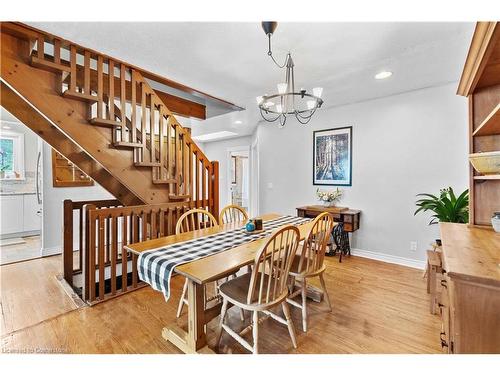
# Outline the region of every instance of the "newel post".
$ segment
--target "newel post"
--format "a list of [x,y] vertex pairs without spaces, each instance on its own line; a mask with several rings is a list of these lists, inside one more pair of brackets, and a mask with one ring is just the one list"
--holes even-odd
[[73,220],[73,202],[70,200],[64,200],[63,203],[63,270],[64,278],[69,285],[73,286]]

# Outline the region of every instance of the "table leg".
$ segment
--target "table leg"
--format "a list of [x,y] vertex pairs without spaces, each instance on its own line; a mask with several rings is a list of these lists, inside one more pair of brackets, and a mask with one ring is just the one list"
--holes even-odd
[[205,312],[204,289],[203,285],[198,284],[193,281],[188,279],[188,331],[186,332],[183,330],[176,326],[163,328],[162,336],[175,345],[182,351],[186,353],[214,353],[207,345],[206,336],[204,328],[205,324]]

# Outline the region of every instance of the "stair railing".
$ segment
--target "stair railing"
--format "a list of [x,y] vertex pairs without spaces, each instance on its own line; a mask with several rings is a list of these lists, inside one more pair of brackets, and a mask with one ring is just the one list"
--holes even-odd
[[67,41],[40,34],[32,44],[31,64],[37,67],[62,72],[61,94],[70,99],[79,100],[89,103],[89,122],[96,126],[108,127],[112,132],[112,146],[132,149],[134,165],[139,168],[152,168],[153,183],[165,185],[168,190],[170,201],[186,201],[193,207],[203,207],[218,215],[218,186],[218,162],[211,162],[192,139],[189,131],[181,125],[142,75],[129,65]]

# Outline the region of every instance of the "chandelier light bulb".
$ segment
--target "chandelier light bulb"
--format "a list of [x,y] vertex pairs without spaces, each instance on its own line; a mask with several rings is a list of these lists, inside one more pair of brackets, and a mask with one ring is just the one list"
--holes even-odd
[[313,100],[309,100],[308,102],[307,100],[307,108],[310,110],[314,109],[314,108],[316,105],[317,101]]
[[262,104],[263,100],[264,100],[263,96],[257,96],[256,99],[258,105]]
[[277,104],[276,107],[276,112],[281,113],[282,113],[282,106],[279,104]]
[[315,87],[317,88],[313,88],[313,95],[319,98],[321,98],[323,90],[323,88],[319,87]]
[[287,83],[281,83],[277,84],[277,87],[279,94],[283,94],[286,93],[287,89]]

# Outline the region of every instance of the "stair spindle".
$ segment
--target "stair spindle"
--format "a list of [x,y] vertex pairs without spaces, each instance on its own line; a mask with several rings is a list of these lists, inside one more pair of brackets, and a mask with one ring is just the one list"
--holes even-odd
[[90,51],[85,50],[84,53],[84,92],[86,95],[90,95]]
[[98,99],[97,108],[97,118],[102,119],[103,119],[103,59],[102,55],[98,55],[97,60],[97,95]]

